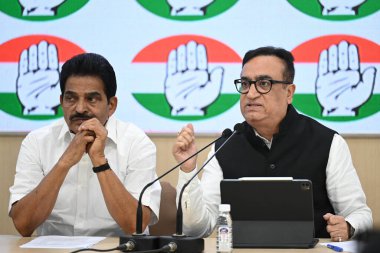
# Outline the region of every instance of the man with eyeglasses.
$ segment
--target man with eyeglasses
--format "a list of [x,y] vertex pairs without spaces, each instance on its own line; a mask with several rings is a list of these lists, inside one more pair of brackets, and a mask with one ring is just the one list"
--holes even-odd
[[[349,147],[340,135],[309,117],[299,114],[291,104],[297,86],[293,82],[295,73],[294,66],[294,59],[291,53],[281,48],[264,47],[246,52],[243,60],[241,78],[234,81],[237,91],[241,93],[240,108],[245,121],[243,134],[235,135],[205,167],[201,181],[197,179],[192,181],[183,194],[182,205],[184,216],[184,233],[193,236],[208,236],[214,229],[218,213],[218,206],[221,202],[219,185],[222,179],[236,179],[242,177],[288,177],[308,179],[313,182],[315,235],[320,238],[330,238],[334,241],[346,241],[356,234],[372,227],[372,213],[366,202],[366,198],[352,162]],[[193,125],[189,124],[180,131],[173,148],[173,156],[180,163],[196,151]],[[196,173],[196,157],[182,165],[180,170],[177,191]],[[223,138],[214,144],[209,155],[216,151],[227,138]]]

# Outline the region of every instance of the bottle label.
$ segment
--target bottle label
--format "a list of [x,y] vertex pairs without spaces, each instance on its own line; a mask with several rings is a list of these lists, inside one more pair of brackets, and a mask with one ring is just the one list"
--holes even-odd
[[218,227],[218,251],[230,251],[232,246],[231,243],[231,230],[230,232],[231,227],[222,225]]
[[225,242],[225,243],[229,242],[229,227],[227,226],[219,226],[218,231],[219,229],[219,238],[220,242]]

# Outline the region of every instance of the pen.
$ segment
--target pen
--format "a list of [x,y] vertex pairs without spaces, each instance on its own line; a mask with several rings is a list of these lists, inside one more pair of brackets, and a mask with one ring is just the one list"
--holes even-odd
[[342,252],[343,250],[343,248],[333,245],[329,244],[327,244],[327,247],[337,252]]

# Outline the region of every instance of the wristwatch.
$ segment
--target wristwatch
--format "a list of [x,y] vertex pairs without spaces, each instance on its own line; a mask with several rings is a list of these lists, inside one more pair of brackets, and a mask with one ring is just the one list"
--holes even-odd
[[108,163],[108,160],[106,160],[106,163],[102,165],[95,167],[93,167],[94,174],[95,173],[101,172],[106,170],[111,169]]

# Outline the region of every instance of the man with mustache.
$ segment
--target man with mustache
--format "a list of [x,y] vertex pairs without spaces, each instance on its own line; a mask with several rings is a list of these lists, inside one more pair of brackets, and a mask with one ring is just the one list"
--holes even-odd
[[[60,85],[61,91],[60,102],[65,117],[49,126],[30,132],[22,143],[17,163],[14,185],[10,189],[9,214],[20,234],[29,237],[37,228],[37,235],[67,235],[120,236],[135,232],[137,200],[142,189],[147,183],[155,179],[156,149],[152,141],[135,125],[118,120],[113,115],[117,107],[116,78],[113,68],[104,57],[90,52],[73,57],[64,64],[60,76]],[[145,193],[142,200],[143,208],[143,231],[150,224],[157,222],[160,199],[160,184],[153,184]]]
[[[240,94],[240,110],[245,119],[243,133],[233,136],[230,140],[205,167],[201,181],[194,179],[183,194],[184,232],[193,236],[207,236],[214,228],[218,214],[218,206],[221,202],[220,193],[220,180],[225,179],[235,179],[243,177],[292,177],[296,179],[310,179],[313,185],[315,236],[323,239],[329,237],[334,241],[349,240],[354,235],[372,227],[372,213],[366,203],[366,199],[352,161],[347,144],[339,134],[306,116],[299,114],[291,104],[296,87],[293,83],[295,73],[294,66],[294,59],[291,53],[281,48],[263,47],[248,52],[244,55],[241,77],[235,80],[236,89]],[[193,125],[189,124],[181,130],[173,147],[173,155],[180,163],[196,151]],[[178,182],[177,193],[196,172],[196,157],[182,164]],[[209,156],[213,154],[227,138],[223,138],[213,146]]]

